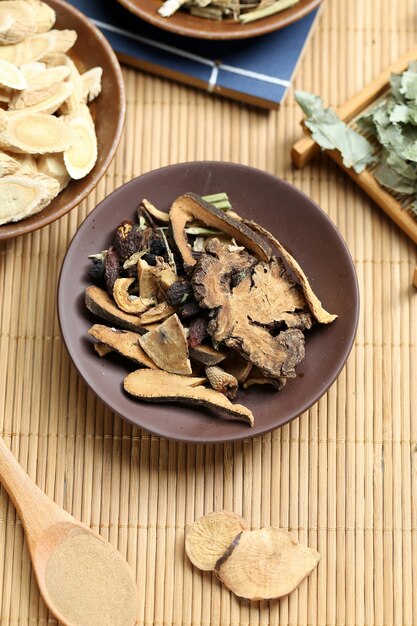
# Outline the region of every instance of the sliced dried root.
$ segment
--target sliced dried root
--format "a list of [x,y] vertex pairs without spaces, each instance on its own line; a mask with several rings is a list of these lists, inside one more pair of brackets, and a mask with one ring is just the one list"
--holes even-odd
[[[25,75],[27,86],[23,92],[14,95],[10,100],[9,109],[18,110],[38,104],[54,93],[57,89],[62,86],[63,81],[68,77],[70,70],[68,66],[61,66],[49,68],[38,72],[36,68],[37,62],[24,66],[29,69],[29,75],[34,72],[28,79]],[[73,87],[71,87],[70,94],[73,90]]]
[[32,62],[26,63],[20,66],[20,69],[23,74],[28,82],[35,78],[45,71],[46,67],[45,63],[38,61],[34,61]]
[[104,344],[112,350],[117,352],[138,364],[151,369],[157,369],[157,367],[140,346],[138,342],[138,334],[132,331],[120,330],[99,324],[95,324],[89,329],[88,333],[100,342],[100,344]]
[[134,314],[139,314],[144,312],[156,302],[154,298],[143,298],[139,296],[132,296],[128,290],[135,281],[135,278],[120,278],[115,281],[113,289],[113,296],[116,303],[121,310],[127,313]]
[[59,184],[54,180],[42,174],[32,175],[22,174],[13,174],[0,179],[0,224],[19,221],[24,218],[40,211],[59,193]]
[[38,168],[36,159],[33,155],[15,154],[14,157],[17,162],[18,162],[19,166],[18,173],[24,173],[30,175],[38,173]]
[[16,159],[9,155],[3,152],[0,152],[0,177],[1,177],[13,174],[19,169],[20,165]]
[[0,59],[8,61],[20,67],[21,65],[42,59],[46,55],[57,52],[67,52],[74,44],[77,37],[76,32],[71,30],[51,30],[51,31],[34,35],[14,44],[0,46]]
[[177,376],[164,371],[146,370],[137,370],[126,377],[124,381],[124,388],[126,392],[138,398],[148,402],[169,402],[189,404],[218,410],[225,414],[229,419],[241,421],[253,426],[254,420],[252,412],[244,406],[237,404],[232,404],[223,394],[199,385],[193,387],[189,386],[193,378],[188,376]]
[[215,350],[212,346],[206,345],[201,344],[193,348],[189,348],[190,357],[194,360],[207,366],[213,366],[225,360],[227,355],[219,350]]
[[139,342],[142,348],[148,355],[160,368],[169,373],[187,376],[192,374],[192,370],[189,358],[187,342],[183,326],[175,313],[156,328],[156,329],[147,333],[139,338]]
[[236,595],[253,601],[267,599],[275,599],[286,595],[295,589],[306,576],[310,574],[317,565],[320,559],[319,553],[309,547],[299,544],[296,538],[289,532],[278,528],[270,527],[252,531],[243,531],[236,539],[221,559],[216,563],[215,570],[218,578]]
[[10,100],[9,109],[18,111],[22,110],[26,113],[37,113],[51,114],[55,113],[60,107],[71,95],[73,91],[73,87],[72,83],[63,82],[52,85],[44,90],[34,91],[23,91],[20,97],[15,100]]
[[88,103],[94,100],[101,92],[101,85],[102,75],[103,71],[101,67],[94,67],[89,70],[81,75],[82,83],[82,94],[84,102]]
[[92,285],[86,288],[85,297],[85,302],[88,309],[94,314],[106,320],[115,326],[138,333],[145,333],[146,329],[142,324],[138,316],[126,313],[117,307],[106,291],[96,286]]
[[0,133],[0,147],[10,150],[12,152],[18,152],[30,154],[41,154],[57,152],[62,152],[70,147],[74,140],[70,128],[60,119],[54,116],[41,113],[23,113],[6,114],[7,125]]
[[144,324],[150,324],[161,321],[166,319],[175,313],[176,309],[165,301],[157,304],[140,315],[141,322]]
[[243,220],[242,223],[250,227],[254,232],[259,234],[265,238],[271,245],[275,247],[296,276],[303,290],[305,298],[309,306],[311,311],[319,323],[328,324],[335,320],[338,316],[330,313],[324,309],[321,302],[312,289],[307,277],[299,264],[277,239],[266,229],[253,221]]
[[169,214],[162,211],[156,208],[151,202],[146,199],[143,199],[141,204],[151,216],[153,218],[157,221],[166,224],[170,224],[170,218]]
[[86,176],[93,168],[97,160],[98,153],[97,140],[94,124],[91,118],[84,113],[73,115],[67,122],[75,140],[71,147],[64,151],[64,161],[68,172],[72,178],[77,180]]
[[170,217],[174,239],[183,259],[185,267],[192,267],[196,264],[196,260],[193,256],[185,231],[186,224],[194,220],[198,220],[207,226],[215,228],[234,238],[237,243],[244,246],[263,261],[268,261],[272,252],[269,246],[261,237],[242,222],[237,221],[227,213],[206,202],[194,194],[188,193],[174,200],[170,210]]
[[238,535],[246,529],[245,520],[235,513],[227,511],[220,511],[208,514],[201,517],[192,524],[187,531],[185,541],[185,546],[186,552],[190,560],[195,566],[204,571],[211,571],[215,569],[216,564],[228,549]]
[[54,10],[47,4],[41,0],[25,0],[27,4],[33,7],[35,15],[35,29],[36,33],[41,33],[49,31],[55,23],[56,19],[56,15]]
[[0,45],[13,44],[21,41],[36,32],[35,12],[32,6],[24,0],[2,0],[0,3],[0,20],[2,17],[2,28],[0,28]]
[[7,61],[0,60],[0,84],[6,87],[17,90],[25,90],[27,87],[27,81],[24,75],[21,70],[11,63]]
[[38,171],[43,173],[54,179],[59,183],[61,191],[67,186],[71,179],[65,166],[62,153],[57,153],[55,154],[45,154],[38,157],[37,163]]

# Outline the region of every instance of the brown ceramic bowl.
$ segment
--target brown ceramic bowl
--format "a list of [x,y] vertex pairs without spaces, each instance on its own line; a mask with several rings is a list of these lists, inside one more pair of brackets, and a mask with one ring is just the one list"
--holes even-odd
[[[358,287],[354,266],[347,247],[335,226],[321,209],[297,188],[265,172],[242,165],[218,162],[193,162],[166,167],[143,175],[122,186],[100,203],[85,220],[72,240],[62,266],[58,292],[58,310],[62,335],[70,355],[80,374],[93,391],[114,411],[132,423],[160,436],[191,442],[226,442],[255,436],[285,424],[312,406],[326,391],[337,377],[351,350],[357,327],[359,307]],[[288,381],[280,392],[259,385],[238,393],[237,401],[249,407],[254,412],[255,424],[252,429],[245,424],[220,418],[208,411],[165,403],[151,404],[138,401],[126,394],[121,386],[127,373],[136,369],[134,364],[112,353],[100,359],[93,348],[93,341],[87,332],[93,323],[106,323],[89,313],[84,304],[84,290],[90,283],[88,271],[91,264],[87,255],[106,249],[118,224],[125,219],[135,219],[138,202],[146,197],[161,209],[168,210],[172,201],[187,190],[202,195],[223,191],[227,192],[234,208],[243,216],[254,219],[275,234],[301,264],[326,308],[340,317],[329,326],[317,325],[306,333],[306,356],[297,369],[297,377]]]
[[305,16],[320,4],[322,0],[302,0],[294,6],[272,16],[245,25],[234,22],[230,20],[218,21],[192,16],[188,12],[181,10],[177,11],[173,16],[166,18],[159,15],[158,9],[161,5],[160,0],[117,0],[124,6],[133,13],[157,27],[173,32],[179,35],[204,39],[231,40],[259,36],[283,28]]
[[69,53],[82,73],[94,66],[103,67],[102,92],[90,105],[92,114],[95,120],[98,143],[98,160],[93,170],[83,179],[77,181],[72,180],[67,187],[42,211],[21,221],[0,226],[0,240],[11,238],[43,227],[59,218],[75,207],[92,191],[104,174],[112,161],[122,133],[125,115],[125,95],[123,77],[119,63],[110,45],[98,29],[80,12],[62,0],[45,0],[57,12],[56,29],[75,29],[79,35],[74,46]]

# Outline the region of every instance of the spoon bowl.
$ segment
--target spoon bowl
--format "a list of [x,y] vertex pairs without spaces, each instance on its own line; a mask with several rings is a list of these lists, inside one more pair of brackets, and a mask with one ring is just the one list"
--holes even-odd
[[0,438],[0,479],[12,500],[21,518],[34,571],[39,588],[45,602],[53,615],[65,626],[133,626],[137,617],[138,595],[133,573],[121,554],[98,534],[77,520],[51,500],[35,485],[19,464],[3,440]]

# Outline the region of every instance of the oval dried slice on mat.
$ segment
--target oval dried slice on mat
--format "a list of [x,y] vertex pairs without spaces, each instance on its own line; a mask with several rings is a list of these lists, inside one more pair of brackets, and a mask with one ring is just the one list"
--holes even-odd
[[320,559],[319,553],[308,547],[298,543],[297,539],[288,531],[277,528],[270,527],[252,531],[244,531],[236,540],[232,549],[221,558],[216,565],[215,570],[218,577],[237,596],[251,600],[273,599],[287,595],[297,587],[300,583],[317,565]]
[[216,563],[225,553],[238,535],[247,528],[242,517],[233,512],[225,511],[220,511],[208,514],[201,517],[192,524],[187,531],[185,541],[185,547],[188,557],[195,566],[204,571],[209,571],[214,570]]

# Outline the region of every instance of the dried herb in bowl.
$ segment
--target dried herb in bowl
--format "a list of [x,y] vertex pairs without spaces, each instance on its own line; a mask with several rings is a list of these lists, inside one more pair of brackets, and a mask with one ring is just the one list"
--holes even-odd
[[[92,255],[92,278],[99,283],[86,289],[86,305],[90,311],[111,323],[111,327],[95,324],[88,332],[98,340],[94,347],[100,356],[116,351],[143,367],[125,377],[124,388],[127,393],[147,402],[178,402],[218,409],[230,419],[237,419],[253,425],[253,413],[243,405],[232,403],[240,386],[267,384],[278,390],[296,375],[296,367],[305,355],[305,333],[316,323],[330,323],[337,317],[327,312],[313,292],[301,267],[273,236],[256,223],[245,221],[232,210],[225,193],[203,198],[188,192],[174,201],[168,214],[160,211],[145,199],[138,209],[138,223],[124,221],[116,229],[111,246],[107,250]],[[291,278],[290,272],[297,277],[297,283]],[[274,247],[281,256],[273,256]]]
[[215,20],[230,20],[246,24],[275,14],[285,10],[298,3],[301,0],[165,0],[162,5],[158,10],[159,14],[164,17],[170,17],[180,9],[188,10],[190,14],[199,17]]

